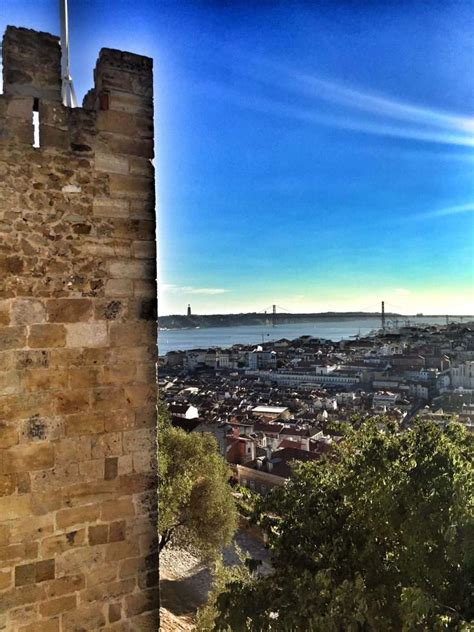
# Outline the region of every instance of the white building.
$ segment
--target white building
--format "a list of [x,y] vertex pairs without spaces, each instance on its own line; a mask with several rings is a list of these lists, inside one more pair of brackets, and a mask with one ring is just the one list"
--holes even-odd
[[461,387],[465,389],[474,389],[474,361],[466,361],[463,363],[450,369],[451,373],[451,383],[454,388]]
[[248,353],[248,368],[253,370],[262,369],[271,369],[276,368],[277,364],[276,351],[267,351],[263,350],[261,346],[259,346],[252,351]]
[[350,375],[340,372],[332,371],[327,374],[319,374],[317,375],[313,372],[268,371],[248,370],[246,372],[247,375],[253,375],[267,381],[276,383],[285,386],[298,386],[306,384],[311,384],[315,388],[323,386],[335,386],[348,387],[360,383],[360,375],[356,374]]

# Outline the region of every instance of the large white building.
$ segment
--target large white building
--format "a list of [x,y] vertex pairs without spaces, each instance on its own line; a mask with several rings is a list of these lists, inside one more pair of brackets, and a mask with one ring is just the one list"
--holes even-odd
[[259,345],[257,348],[252,351],[248,353],[248,368],[252,370],[263,369],[272,369],[277,367],[277,361],[276,352],[274,351],[263,350]]
[[467,389],[474,389],[474,361],[466,361],[463,363],[450,369],[451,373],[451,383],[454,388],[461,387]]
[[360,375],[356,373],[350,375],[336,371],[327,372],[323,373],[290,371],[269,371],[247,370],[245,374],[257,376],[268,382],[274,382],[283,386],[298,386],[306,384],[311,384],[315,388],[323,386],[335,386],[348,387],[360,383]]

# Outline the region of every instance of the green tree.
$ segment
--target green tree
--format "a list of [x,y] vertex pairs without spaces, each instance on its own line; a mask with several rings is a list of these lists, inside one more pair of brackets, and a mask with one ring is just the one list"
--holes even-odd
[[158,459],[159,484],[158,501],[158,517],[159,547],[160,551],[170,543],[193,549],[203,556],[212,558],[216,557],[223,546],[229,544],[235,531],[237,522],[237,513],[228,480],[230,475],[229,468],[218,452],[217,444],[213,436],[209,434],[187,433],[170,425],[164,407],[160,404],[159,413]]
[[400,433],[394,424],[385,424],[384,433],[380,429],[380,420],[363,423],[360,430],[350,432],[331,458],[295,466],[295,475],[286,484],[261,501],[257,521],[268,535],[274,572],[265,578],[250,574],[226,581],[214,598],[214,630],[311,630],[324,632],[357,631],[473,630],[474,604],[474,481],[473,471],[474,437],[458,424],[451,424],[444,431],[430,423],[418,423],[410,430]]

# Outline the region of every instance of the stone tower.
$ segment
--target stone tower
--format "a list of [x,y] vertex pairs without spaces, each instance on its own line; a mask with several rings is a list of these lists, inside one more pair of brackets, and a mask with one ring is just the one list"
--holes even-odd
[[[3,41],[4,94],[0,98],[0,630],[28,632],[54,632],[154,630],[158,628],[155,435],[156,417],[156,289],[153,142],[152,60],[118,50],[102,49],[94,73],[94,88],[87,94],[82,108],[68,109],[61,104],[60,47],[56,36],[8,26]],[[32,112],[39,117],[39,148],[33,147]]]

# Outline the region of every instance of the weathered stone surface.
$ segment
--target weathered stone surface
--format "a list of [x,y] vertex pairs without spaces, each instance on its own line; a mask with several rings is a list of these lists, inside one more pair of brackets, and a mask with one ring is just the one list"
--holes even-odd
[[19,299],[12,301],[11,314],[11,321],[13,325],[26,325],[43,323],[45,320],[46,311],[43,303],[40,301],[32,299]]
[[29,328],[28,346],[32,348],[45,348],[64,347],[66,342],[66,330],[63,325],[51,324],[46,324],[42,325],[34,325]]
[[[0,613],[0,629],[10,632],[71,632],[148,629],[158,606],[156,595],[147,592],[158,580],[143,578],[146,556],[155,546],[154,510],[146,495],[156,485],[153,430],[156,414],[156,287],[153,155],[153,114],[151,60],[128,53],[103,49],[95,73],[95,85],[81,108],[68,109],[61,104],[58,39],[47,34],[9,27],[3,47],[5,94],[0,95]],[[33,148],[32,108],[40,108],[40,148]]]
[[84,299],[79,298],[75,299],[57,299],[48,301],[47,306],[48,318],[49,322],[67,323],[85,321],[89,320],[89,319],[92,314],[93,305],[91,299]]
[[67,335],[67,347],[100,347],[107,346],[108,338],[107,326],[105,322],[96,322],[94,323],[78,323],[66,325]]

